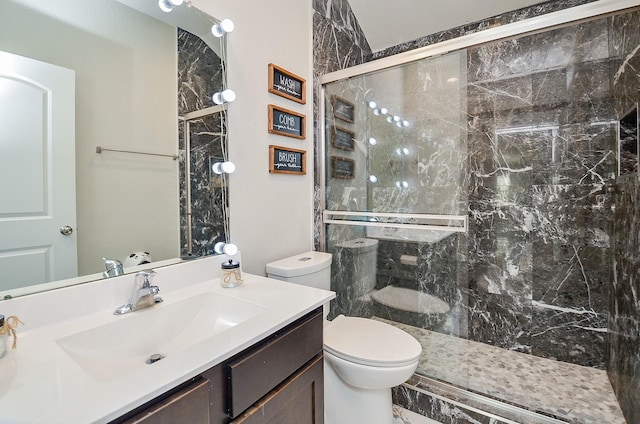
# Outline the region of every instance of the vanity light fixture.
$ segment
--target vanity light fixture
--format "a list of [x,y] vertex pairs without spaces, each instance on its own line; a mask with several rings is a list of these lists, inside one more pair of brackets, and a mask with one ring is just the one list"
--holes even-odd
[[236,169],[236,167],[234,163],[230,161],[226,161],[224,162],[217,162],[212,165],[212,169],[215,174],[221,174],[225,173],[229,174],[233,173]]
[[214,252],[220,254],[235,255],[238,251],[238,249],[236,245],[232,243],[219,242],[214,245]]
[[230,89],[227,89],[221,92],[216,92],[212,97],[213,102],[218,105],[220,105],[224,103],[228,103],[232,102],[236,99],[236,95],[234,91]]
[[224,19],[218,23],[214,24],[211,29],[212,34],[216,37],[222,37],[226,33],[232,32],[235,27],[234,23],[228,18]]
[[174,8],[183,4],[184,0],[159,0],[158,3],[159,6],[162,11],[167,13],[171,12]]

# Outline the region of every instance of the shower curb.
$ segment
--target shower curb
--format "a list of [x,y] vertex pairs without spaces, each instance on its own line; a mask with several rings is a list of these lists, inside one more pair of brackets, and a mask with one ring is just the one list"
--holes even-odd
[[472,423],[477,424],[565,424],[571,422],[558,418],[533,411],[479,394],[462,389],[452,385],[414,374],[412,378],[400,386],[393,388],[393,403],[404,408],[444,424]]

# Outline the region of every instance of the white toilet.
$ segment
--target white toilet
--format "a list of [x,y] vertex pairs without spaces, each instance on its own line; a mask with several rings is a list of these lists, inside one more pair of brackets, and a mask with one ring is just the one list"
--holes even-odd
[[[404,382],[413,374],[418,364],[422,349],[417,340],[407,333],[393,326],[370,319],[354,317],[347,317],[340,315],[330,322],[325,322],[324,335],[324,372],[325,424],[339,424],[344,423],[389,424],[393,423],[391,392],[391,388]],[[330,290],[331,273],[330,269],[332,254],[312,251],[267,264],[266,269],[268,277],[318,288]],[[325,319],[329,309],[325,304]]]

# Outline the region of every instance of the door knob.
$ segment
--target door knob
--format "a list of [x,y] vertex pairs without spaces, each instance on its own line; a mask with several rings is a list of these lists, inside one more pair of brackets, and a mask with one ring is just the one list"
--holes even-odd
[[73,232],[73,228],[69,226],[64,226],[60,228],[60,233],[63,235],[67,236],[72,234]]

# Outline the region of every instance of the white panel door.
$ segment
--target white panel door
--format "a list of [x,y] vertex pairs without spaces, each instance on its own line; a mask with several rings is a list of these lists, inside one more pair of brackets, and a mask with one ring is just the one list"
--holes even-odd
[[[77,276],[75,185],[75,74],[72,70],[0,51],[0,291]],[[73,231],[67,235],[62,234],[62,227],[70,227]]]

